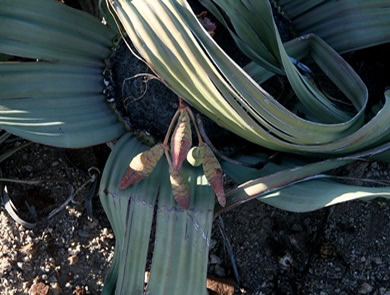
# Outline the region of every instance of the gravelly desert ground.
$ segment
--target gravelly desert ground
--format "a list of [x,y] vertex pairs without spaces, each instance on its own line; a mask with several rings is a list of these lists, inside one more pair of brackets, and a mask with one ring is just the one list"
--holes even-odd
[[[368,202],[352,202],[310,213],[296,214],[285,212],[256,201],[244,205],[222,216],[224,238],[221,234],[221,219],[215,221],[212,238],[209,273],[237,280],[232,268],[231,257],[226,250],[226,241],[230,241],[235,258],[241,289],[236,287],[236,293],[259,294],[390,294],[390,253],[389,244],[390,202],[381,199]],[[33,229],[26,229],[14,222],[3,209],[0,213],[0,271],[1,275],[0,294],[99,294],[114,251],[114,237],[97,197],[92,200],[93,210],[92,217],[88,215],[85,200],[91,186],[87,184],[65,208],[48,220],[44,219],[49,213],[63,203],[69,196],[68,187],[48,180],[57,178],[71,182],[77,191],[90,177],[86,170],[93,165],[99,166],[94,149],[68,151],[34,144],[16,154],[1,165],[3,176],[27,180],[47,179],[42,185],[7,184],[8,192],[21,212],[21,216],[31,220],[25,202],[35,207],[39,224]],[[378,163],[366,164],[354,168],[354,172],[369,173],[377,168],[376,178],[388,178],[386,167]],[[40,287],[40,293],[33,293]],[[12,145],[21,144],[16,141]]]

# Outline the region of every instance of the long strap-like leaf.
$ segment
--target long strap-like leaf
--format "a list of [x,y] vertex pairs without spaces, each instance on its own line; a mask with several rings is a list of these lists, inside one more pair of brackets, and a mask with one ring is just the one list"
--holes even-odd
[[109,274],[106,279],[103,294],[144,294],[144,275],[150,235],[154,214],[156,214],[156,235],[154,245],[150,279],[146,293],[155,294],[206,294],[206,284],[208,249],[213,217],[214,193],[199,169],[183,167],[183,174],[188,178],[191,189],[191,201],[190,208],[186,211],[177,205],[172,194],[171,185],[169,181],[168,166],[165,160],[161,160],[151,175],[139,183],[132,186],[125,190],[119,190],[119,183],[131,159],[138,153],[146,148],[130,135],[125,135],[115,146],[108,160],[102,176],[99,195],[104,208],[112,226],[116,237],[115,258]]
[[101,60],[110,55],[110,49],[114,32],[105,27],[94,17],[84,12],[69,7],[56,1],[48,0],[39,0],[35,1],[23,0],[14,1],[12,0],[2,0],[0,8],[0,52],[13,55],[36,59],[55,61],[64,61],[80,65],[96,66],[101,67]]
[[[335,107],[333,103],[307,79],[297,69],[294,63],[290,60],[285,48],[281,41],[276,25],[274,21],[270,5],[268,1],[248,0],[243,1],[225,0],[214,0],[223,10],[228,17],[235,29],[230,31],[239,46],[245,44],[246,48],[242,48],[244,53],[250,57],[253,61],[258,61],[260,65],[263,65],[262,60],[266,62],[273,63],[278,69],[276,73],[282,73],[286,75],[291,85],[297,96],[309,111],[314,114],[317,119],[325,123],[335,123],[349,120],[350,115]],[[346,96],[356,105],[356,101],[360,110],[363,102],[367,100],[367,93],[364,89],[364,85],[351,68],[347,66],[340,56],[333,52],[331,48],[317,37],[311,36],[312,37],[304,36],[297,39],[295,43],[306,43],[306,46],[301,46],[299,56],[303,52],[307,55],[312,57],[337,85],[356,85],[360,84],[360,88],[364,90],[359,93],[354,92],[352,96],[350,92],[345,92]],[[218,13],[216,7],[212,4],[211,0],[204,0],[204,2],[213,12]],[[349,77],[348,83],[340,83],[339,77]],[[310,39],[311,42],[305,42],[305,39]],[[227,26],[227,21],[222,22]],[[220,20],[222,15],[218,14]]]
[[256,198],[275,207],[294,212],[304,212],[311,211],[342,202],[358,199],[381,197],[390,198],[390,186],[382,187],[368,187],[344,184],[336,181],[331,177],[322,173],[335,169],[358,160],[370,159],[375,156],[379,159],[389,161],[389,157],[388,152],[390,148],[390,144],[388,143],[364,152],[348,156],[311,163],[300,163],[288,156],[281,158],[281,163],[277,165],[270,163],[260,170],[236,165],[231,163],[223,163],[224,171],[241,185],[227,193],[227,205],[223,208],[218,206],[216,209],[216,215],[229,210],[245,202],[252,200]]
[[310,32],[318,35],[339,52],[346,52],[381,44],[389,42],[390,36],[390,5],[388,0],[345,0],[341,1],[321,0],[312,1],[288,0],[277,0],[277,5],[279,5],[284,15],[290,19],[295,30],[300,34],[304,34]]
[[[134,45],[147,62],[168,86],[194,106],[224,127],[251,141],[269,148],[285,151],[307,153],[341,154],[360,150],[385,141],[388,137],[388,127],[390,122],[389,103],[368,123],[360,128],[366,99],[366,91],[365,87],[347,65],[343,66],[346,71],[344,76],[349,78],[343,89],[355,98],[356,106],[361,109],[352,120],[336,124],[323,124],[301,119],[281,105],[260,87],[240,68],[228,57],[202,27],[185,0],[160,0],[156,1],[144,0],[114,0],[112,6]],[[330,55],[328,59],[321,61],[322,65],[333,65],[328,69],[333,71],[334,56]],[[314,43],[314,52],[324,51],[323,42]],[[342,77],[342,71],[334,77]],[[389,97],[390,91],[385,96]]]
[[36,62],[25,62],[23,63],[0,63],[0,126],[9,132],[30,140],[54,146],[67,147],[82,147],[102,143],[119,137],[124,132],[124,128],[113,111],[107,105],[105,96],[101,94],[102,86],[102,79],[101,70],[60,63]]
[[33,141],[54,146],[76,148],[94,145],[109,141],[121,136],[125,130],[114,112],[108,107],[105,97],[102,93],[104,60],[111,52],[113,32],[86,13],[73,9],[57,1],[47,0],[25,1],[27,0],[14,1],[4,0],[0,6],[0,52],[33,59],[35,61],[21,62],[0,62],[0,127],[11,133]]

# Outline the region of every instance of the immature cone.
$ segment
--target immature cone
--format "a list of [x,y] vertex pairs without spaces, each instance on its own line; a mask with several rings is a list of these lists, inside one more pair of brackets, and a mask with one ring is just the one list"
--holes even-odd
[[206,178],[215,192],[219,204],[223,207],[226,205],[226,201],[223,184],[223,180],[222,169],[219,163],[214,154],[211,150],[208,145],[203,143],[200,147],[203,147],[203,168]]
[[189,185],[185,178],[183,177],[179,171],[173,170],[172,170],[170,174],[170,180],[174,197],[177,203],[186,210],[189,208],[190,198],[190,190]]
[[150,149],[139,154],[132,159],[127,170],[120,183],[119,186],[120,189],[125,189],[131,185],[138,182],[143,179],[147,177],[153,170],[161,157],[164,153],[164,149],[162,144],[158,144]]
[[195,146],[197,147],[192,147],[187,154],[187,160],[192,166],[197,167],[203,164],[204,157],[203,154],[204,146]]
[[180,115],[178,119],[178,122],[175,129],[171,139],[172,170],[178,171],[181,167],[192,144],[192,136],[190,122],[190,118],[188,113],[186,109],[180,110]]

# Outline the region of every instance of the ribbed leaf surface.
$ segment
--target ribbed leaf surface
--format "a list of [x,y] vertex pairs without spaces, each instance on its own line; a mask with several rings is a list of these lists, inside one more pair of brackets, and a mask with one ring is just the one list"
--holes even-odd
[[[350,98],[357,110],[356,115],[352,119],[340,122],[326,124],[302,119],[284,107],[258,85],[224,53],[201,25],[185,0],[163,0],[159,1],[143,0],[113,0],[112,6],[134,45],[147,62],[173,90],[194,106],[224,127],[251,141],[269,148],[284,151],[316,154],[320,153],[338,155],[361,150],[384,142],[389,138],[388,128],[390,121],[388,98],[390,91],[385,93],[386,102],[383,108],[373,119],[363,126],[363,114],[367,99],[367,90],[359,78],[337,54],[321,40],[312,35],[292,43],[290,52],[311,51],[316,62],[331,74],[336,85]],[[313,103],[314,110],[320,118],[324,106],[333,108],[322,94],[307,96],[317,91],[309,81],[297,73],[298,69],[292,64],[278,36],[270,11],[266,11],[267,18],[262,21],[267,48],[271,48],[273,56],[279,60],[284,69],[298,85],[296,91],[301,92],[303,98],[308,99],[306,107]],[[256,10],[251,8],[259,3],[266,9],[270,9],[268,1],[228,1],[223,3],[247,5],[249,13]],[[255,19],[251,25],[257,24],[255,16],[244,20]],[[275,32],[275,37],[268,30]],[[243,19],[237,19],[237,24]]]
[[[269,163],[261,170],[240,166],[231,163],[223,162],[223,169],[232,179],[241,184],[235,189],[227,193],[227,206],[224,208],[218,207],[216,211],[218,215],[223,212],[255,198],[275,207],[292,212],[306,212],[316,210],[328,206],[356,199],[371,199],[377,197],[390,198],[390,186],[382,187],[372,187],[352,185],[341,183],[322,173],[346,165],[358,159],[370,158],[376,155],[378,158],[387,157],[387,153],[390,148],[390,144],[386,144],[374,149],[348,157],[332,159],[313,163],[307,163],[294,160],[287,156],[282,158],[280,164]],[[256,158],[252,158],[252,161],[256,162]]]
[[259,197],[258,200],[262,201],[272,206],[285,210],[293,212],[305,212],[312,211],[336,204],[353,200],[370,200],[374,198],[386,198],[390,199],[390,187],[373,187],[349,185],[325,180],[312,180],[307,182],[301,183],[285,189]]
[[144,277],[151,227],[154,215],[156,213],[156,234],[154,246],[150,280],[146,290],[152,294],[206,294],[206,282],[208,249],[213,217],[214,194],[200,170],[183,166],[183,173],[188,179],[191,189],[191,202],[189,210],[185,211],[174,201],[169,180],[168,165],[163,158],[149,177],[125,190],[119,190],[119,182],[131,159],[140,152],[147,149],[130,135],[125,135],[115,146],[108,160],[102,176],[99,196],[116,236],[115,258],[109,274],[106,279],[103,294],[144,294]]
[[115,35],[90,15],[66,6],[56,1],[46,0],[22,1],[3,1],[0,7],[0,52],[40,60],[25,62],[0,62],[0,127],[11,133],[33,141],[54,146],[76,148],[99,144],[116,138],[124,134],[124,128],[113,111],[108,106],[102,93],[104,60],[110,53],[111,38]]
[[314,33],[318,35],[339,52],[346,52],[389,42],[390,36],[390,5],[388,0],[346,0],[340,1],[320,0],[312,1],[290,0],[278,0],[277,2],[280,6],[285,16],[291,20],[294,28],[299,34]]
[[[216,14],[221,22],[228,28],[230,28],[213,2],[217,3],[229,18],[236,31],[229,30],[237,44],[250,59],[274,73],[286,75],[296,95],[303,104],[317,119],[324,123],[338,123],[350,120],[350,115],[337,107],[308,79],[298,71],[293,61],[289,59],[288,51],[294,55],[295,61],[310,55],[335,84],[341,89],[356,108],[358,110],[364,109],[364,105],[367,100],[367,91],[362,81],[337,53],[319,38],[313,35],[304,35],[285,45],[281,41],[278,30],[274,22],[270,4],[266,1],[249,0],[245,1],[223,0],[203,0],[204,4]],[[361,117],[357,115],[354,120],[349,121],[345,128],[350,127]],[[273,64],[272,68],[268,68],[268,64]]]
[[86,65],[100,67],[102,66],[101,61],[110,54],[110,49],[114,32],[100,24],[98,20],[92,16],[84,12],[69,7],[56,1],[50,0],[38,0],[34,1],[26,0],[3,0],[0,7],[0,52],[12,55],[21,56],[34,59],[40,59],[54,61],[64,61],[80,65]]
[[190,207],[186,212],[176,203],[169,190],[164,190],[160,191],[157,213],[157,219],[156,238],[150,280],[147,290],[152,294],[162,295],[169,294],[207,294],[205,286],[207,271],[208,254],[215,196],[200,168],[189,168],[184,165],[182,172],[189,180],[191,195],[191,200]]

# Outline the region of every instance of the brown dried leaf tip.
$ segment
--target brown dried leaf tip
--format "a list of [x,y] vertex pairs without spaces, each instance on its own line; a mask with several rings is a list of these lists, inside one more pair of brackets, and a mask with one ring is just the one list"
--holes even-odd
[[190,190],[189,185],[185,178],[183,177],[179,171],[172,170],[170,174],[170,180],[174,197],[177,203],[186,210],[189,208],[190,198]]
[[192,135],[190,123],[190,118],[188,112],[185,108],[180,108],[180,115],[176,127],[173,134],[171,138],[171,144],[172,166],[172,170],[178,171],[181,167],[192,145]]
[[127,170],[120,183],[119,186],[120,189],[125,189],[131,185],[138,182],[143,179],[147,177],[153,170],[164,153],[164,148],[162,144],[158,144],[146,151],[140,153],[132,159]]
[[204,149],[203,152],[204,156],[203,161],[203,168],[206,178],[215,192],[217,199],[219,203],[224,208],[226,204],[226,199],[223,184],[223,172],[221,167],[217,159],[212,151],[207,144],[203,143],[200,146]]

